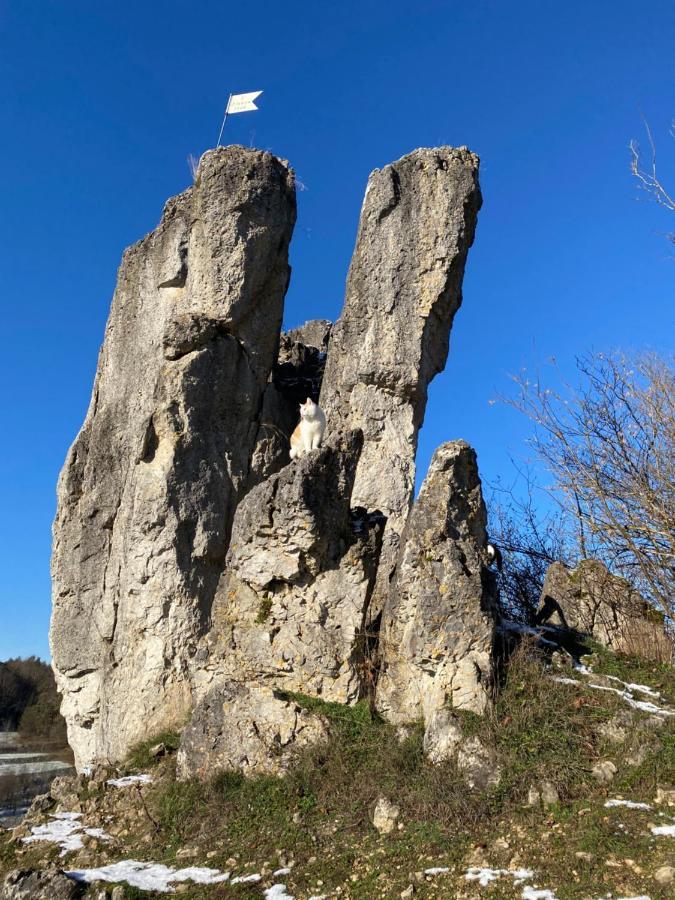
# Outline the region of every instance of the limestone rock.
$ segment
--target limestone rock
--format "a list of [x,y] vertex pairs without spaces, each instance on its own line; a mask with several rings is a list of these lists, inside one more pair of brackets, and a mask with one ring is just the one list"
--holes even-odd
[[465,148],[420,149],[370,175],[361,212],[356,245],[348,276],[344,309],[332,332],[320,402],[327,416],[329,434],[360,428],[365,439],[354,490],[353,504],[380,510],[388,519],[378,591],[383,601],[398,543],[413,497],[418,432],[424,418],[429,382],[444,368],[453,318],[462,301],[461,286],[468,249],[472,243],[481,198],[478,182],[479,159]]
[[613,650],[663,661],[671,660],[672,644],[665,633],[663,617],[649,606],[634,588],[624,579],[611,574],[602,562],[590,559],[581,561],[576,569],[570,570],[561,563],[553,563],[548,569],[545,577],[536,624],[547,622],[589,634],[601,644]]
[[270,687],[233,681],[224,681],[215,686],[199,703],[183,733],[177,757],[178,776],[207,778],[220,770],[238,771],[248,776],[261,774],[274,775],[283,774],[296,753],[303,748],[327,739],[327,727],[323,719],[304,710],[294,702],[280,699]]
[[594,778],[601,783],[608,783],[612,781],[618,770],[615,764],[610,760],[603,760],[598,762],[592,767],[591,772]]
[[675,867],[669,865],[665,865],[658,868],[654,873],[654,880],[660,885],[666,886],[672,884],[675,879]]
[[559,793],[555,785],[549,781],[543,781],[541,784],[541,797],[544,808],[549,808],[557,805],[560,801]]
[[373,813],[373,825],[380,834],[387,834],[394,830],[395,826],[400,814],[400,810],[398,806],[384,797],[380,797],[377,801]]
[[474,451],[462,440],[442,445],[436,452],[405,529],[390,594],[383,612],[380,641],[381,669],[376,698],[377,707],[387,719],[395,723],[415,721],[422,717],[428,728],[435,712],[448,705],[482,714],[488,704],[493,676],[492,648],[496,613],[496,586],[485,557],[486,535],[486,514]]
[[362,694],[363,625],[375,576],[382,526],[378,519],[354,520],[350,510],[350,497],[361,445],[361,433],[351,432],[300,458],[252,490],[237,509],[226,571],[216,595],[212,627],[196,681],[208,687],[222,677],[251,682],[261,681],[284,690],[299,691],[337,702],[353,702]]
[[16,870],[9,873],[0,887],[0,900],[76,900],[84,895],[86,886],[78,883],[67,877],[62,871],[55,868],[49,868],[42,870]]
[[318,402],[325,365],[326,353],[332,325],[324,320],[315,320],[289,332],[282,333],[277,360],[269,383],[265,391],[248,483],[251,487],[275,473],[289,462],[290,437],[299,420],[299,405],[309,398]]
[[446,706],[433,712],[430,717],[424,733],[423,745],[424,753],[432,763],[438,764],[455,757],[463,738],[461,727],[455,715]]
[[457,755],[457,765],[469,789],[482,791],[499,784],[501,777],[501,769],[494,752],[483,744],[477,736],[467,738],[460,746]]
[[82,429],[70,450],[59,481],[53,552],[53,609],[51,635],[53,662],[77,767],[98,759],[119,760],[138,739],[181,724],[191,704],[187,665],[208,622],[213,595],[223,568],[233,515],[247,482],[263,394],[277,350],[284,295],[289,279],[287,252],[295,218],[294,177],[287,165],[269,153],[228,146],[203,155],[194,186],[166,204],[159,227],[124,254],[98,366],[91,403]]

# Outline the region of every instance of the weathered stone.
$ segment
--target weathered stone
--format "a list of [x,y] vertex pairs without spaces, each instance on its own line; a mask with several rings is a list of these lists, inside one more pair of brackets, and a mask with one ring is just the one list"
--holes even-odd
[[235,517],[227,569],[217,592],[205,661],[194,679],[206,688],[223,677],[250,682],[262,681],[283,690],[299,691],[337,702],[354,702],[363,692],[365,639],[363,625],[375,576],[382,525],[378,520],[353,520],[349,506],[353,480],[361,444],[361,435],[354,431],[301,458],[252,490],[241,504]]
[[194,186],[166,204],[159,227],[124,254],[100,358],[89,412],[61,473],[54,533],[51,645],[58,686],[64,697],[62,708],[78,768],[98,758],[120,759],[133,743],[152,733],[181,724],[192,702],[186,673],[198,639],[207,625],[213,595],[222,571],[235,507],[246,487],[262,398],[278,345],[283,299],[289,278],[287,250],[295,218],[294,178],[287,165],[268,153],[228,146],[203,155]]
[[549,808],[557,805],[560,801],[559,793],[555,785],[549,781],[543,781],[541,784],[541,797],[543,808]]
[[527,801],[527,805],[530,807],[538,807],[541,802],[541,792],[535,785],[531,785],[528,790]]
[[400,810],[398,806],[384,797],[379,797],[373,811],[373,825],[380,834],[387,834],[394,830],[395,826],[400,814]]
[[423,422],[429,383],[445,366],[453,317],[461,303],[461,285],[468,250],[472,242],[481,198],[478,182],[478,158],[465,148],[420,149],[370,175],[361,214],[356,246],[350,267],[343,311],[332,332],[320,402],[326,413],[329,435],[359,427],[366,439],[354,486],[354,504],[381,511],[388,519],[377,591],[383,603],[401,532],[413,497],[418,430]]
[[665,865],[658,868],[654,873],[654,880],[660,885],[664,886],[672,884],[675,879],[675,868],[671,865]]
[[670,807],[675,807],[675,789],[658,787],[657,790],[654,802],[658,805],[666,805]]
[[608,783],[612,781],[618,770],[615,764],[610,760],[603,760],[598,762],[592,767],[591,772],[594,778],[601,783]]
[[323,719],[304,710],[294,702],[280,699],[270,687],[225,680],[216,685],[198,704],[188,725],[183,732],[177,759],[177,767],[180,778],[195,777],[207,779],[220,770],[238,771],[247,776],[262,774],[280,775],[285,771],[296,753],[305,747],[327,739],[327,728]]
[[324,320],[309,321],[303,326],[281,335],[278,357],[265,392],[256,441],[251,463],[249,482],[251,487],[275,473],[289,462],[290,437],[299,420],[299,405],[309,398],[318,401],[325,366],[326,354],[332,324]]
[[570,570],[561,563],[553,563],[548,569],[545,577],[536,624],[547,622],[589,634],[601,644],[611,649],[664,662],[670,660],[673,650],[672,642],[665,632],[663,616],[649,606],[634,588],[624,579],[611,574],[602,562],[590,559],[581,561],[576,569]]
[[496,611],[496,583],[485,558],[486,536],[486,517],[475,453],[464,441],[446,443],[437,450],[405,528],[390,594],[383,613],[380,642],[381,668],[376,697],[377,708],[392,722],[416,721],[422,716],[427,728],[435,712],[447,706],[483,713],[489,701],[493,675],[492,649]]
[[425,754],[432,763],[438,764],[451,759],[455,757],[463,737],[460,724],[456,716],[446,706],[432,712],[425,730],[423,742],[423,747]]
[[629,711],[621,710],[609,720],[600,724],[597,729],[598,734],[610,743],[617,744],[621,744],[625,743],[634,727],[635,723],[633,714]]
[[457,766],[470,790],[484,790],[498,785],[501,779],[501,767],[498,762],[494,751],[484,745],[476,735],[464,740],[459,748],[457,756]]
[[69,878],[60,870],[53,868],[49,868],[42,870],[16,870],[9,873],[0,887],[0,900],[75,900],[82,897],[85,891],[85,886]]

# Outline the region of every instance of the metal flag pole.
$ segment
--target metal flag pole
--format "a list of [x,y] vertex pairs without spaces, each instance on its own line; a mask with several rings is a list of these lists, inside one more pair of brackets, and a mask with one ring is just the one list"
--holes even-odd
[[219,135],[216,147],[221,146],[221,140],[224,128],[228,113],[229,106],[232,95],[231,92],[228,97],[228,101],[226,107],[224,116]]

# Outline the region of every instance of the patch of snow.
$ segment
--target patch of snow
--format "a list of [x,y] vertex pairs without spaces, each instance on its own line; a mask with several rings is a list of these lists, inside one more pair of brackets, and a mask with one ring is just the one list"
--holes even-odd
[[290,868],[286,867],[285,868],[281,868],[273,872],[273,877],[290,874],[291,870]]
[[675,837],[675,823],[670,825],[662,826],[651,827],[651,834],[659,836],[666,836]]
[[231,879],[231,884],[249,883],[261,881],[262,877],[260,874],[255,873],[247,876],[238,876]]
[[52,821],[42,825],[31,827],[31,835],[22,839],[22,843],[30,843],[44,841],[60,844],[61,850],[60,856],[84,848],[82,837],[86,835],[106,841],[111,838],[100,828],[84,828],[78,819],[82,818],[80,813],[65,812],[51,815]]
[[285,884],[276,884],[271,887],[264,890],[264,894],[265,900],[294,900],[293,896],[287,893]]
[[565,684],[575,684],[581,686],[586,686],[592,689],[615,693],[620,697],[630,706],[645,712],[660,716],[671,716],[675,715],[675,710],[664,707],[660,707],[648,701],[637,700],[628,689],[622,690],[590,682],[587,684],[578,680],[560,676],[555,676],[551,678],[555,682]]
[[466,881],[478,881],[479,885],[486,886],[491,882],[505,876],[512,877],[516,884],[534,877],[534,871],[526,869],[517,869],[513,870],[503,869],[494,869],[486,867],[470,867],[465,874]]
[[606,808],[619,807],[625,807],[635,809],[651,810],[652,807],[646,803],[632,801],[620,799],[611,799],[606,801],[604,805]]
[[660,700],[663,696],[657,691],[648,686],[635,683],[627,683],[615,676],[609,675],[605,675],[604,677],[610,680],[615,681],[623,685],[626,690],[633,692],[643,693]]
[[154,780],[151,775],[144,773],[145,774],[131,775],[115,779],[108,779],[106,783],[112,786],[123,788],[136,783],[150,783]]
[[451,870],[447,867],[432,867],[424,870],[425,875],[433,876],[433,875],[446,873]]
[[546,889],[536,889],[529,886],[525,886],[521,895],[523,900],[557,900],[556,896],[553,891]]
[[125,860],[99,868],[66,871],[65,874],[73,880],[90,883],[97,881],[116,882],[125,882],[130,885],[148,891],[152,890],[162,893],[172,893],[171,883],[190,881],[202,884],[214,884],[229,881],[230,873],[203,867],[191,867],[183,869],[174,869],[162,864]]

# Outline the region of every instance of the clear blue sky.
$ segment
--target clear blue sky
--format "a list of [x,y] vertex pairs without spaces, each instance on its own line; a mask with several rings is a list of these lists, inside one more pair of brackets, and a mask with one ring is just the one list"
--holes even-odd
[[663,169],[675,175],[675,144],[666,134],[674,110],[675,3],[653,0],[646,8],[626,0],[546,2],[410,2],[270,3],[74,0],[0,0],[0,93],[2,205],[0,236],[3,348],[0,356],[2,396],[0,543],[0,656],[47,652],[50,533],[57,473],[84,416],[121,251],[156,225],[165,199],[190,184],[187,158],[214,145],[227,93],[264,89],[259,111],[230,118],[224,140],[266,148],[290,160],[304,186],[292,251],[293,276],[286,306],[286,324],[338,315],[368,172],[421,145],[466,144],[481,155],[484,204],[466,274],[464,306],[456,319],[448,368],[434,383],[418,456],[422,470],[440,441],[463,436],[476,447],[485,480],[509,471],[509,454],[523,455],[526,427],[511,411],[488,401],[508,385],[508,373],[557,357],[566,368],[578,351],[619,347],[667,347],[671,340],[674,267],[663,233],[673,226],[664,210],[637,201],[628,166],[627,142],[641,133],[640,108],[660,139]]

